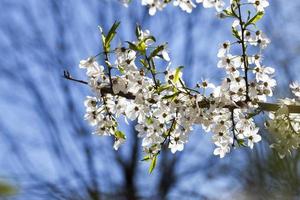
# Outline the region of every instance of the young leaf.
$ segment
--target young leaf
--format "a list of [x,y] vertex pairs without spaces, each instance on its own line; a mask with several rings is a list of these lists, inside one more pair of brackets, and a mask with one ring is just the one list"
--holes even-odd
[[234,16],[231,10],[229,10],[225,9],[224,11],[223,9],[223,13],[227,16],[229,17]]
[[109,52],[110,48],[110,44],[116,34],[116,31],[120,24],[120,22],[115,22],[110,29],[107,35],[105,37],[105,34],[102,28],[103,27],[98,26],[99,29],[101,33],[102,42],[103,46],[103,50],[106,52]]
[[241,40],[241,39],[238,32],[235,28],[232,27],[232,32],[233,36],[239,40]]
[[130,49],[135,51],[139,51],[138,47],[133,43],[128,41],[126,41],[129,45],[129,47]]
[[163,50],[164,50],[165,46],[164,45],[160,45],[156,47],[150,55],[149,58],[150,59],[156,56]]
[[149,174],[151,174],[155,168],[156,166],[157,159],[157,155],[156,155],[152,158],[151,163],[149,169]]
[[159,93],[163,91],[171,88],[173,86],[169,85],[161,85],[160,87],[156,89],[156,92]]
[[239,146],[247,147],[247,145],[243,142],[246,142],[242,139],[238,139],[237,141]]
[[179,81],[180,76],[181,72],[184,67],[182,66],[181,66],[177,68],[174,75],[173,82],[175,83]]
[[148,154],[146,157],[145,155],[141,161],[147,161],[151,158],[150,157]]
[[110,44],[116,34],[116,31],[120,24],[120,22],[114,22],[114,23],[110,29],[106,37],[105,42],[105,48],[106,52],[108,52],[110,48]]
[[125,139],[126,139],[126,135],[121,131],[117,130],[116,132],[115,130],[115,137],[119,139],[122,139],[120,138]]
[[156,38],[153,36],[147,36],[149,37],[145,37],[141,42],[144,42],[145,43],[149,40],[153,41],[151,42],[156,42]]
[[101,33],[101,37],[103,46],[103,48],[106,40],[106,38],[104,34],[103,30],[101,26],[98,26],[98,30],[99,29]]
[[254,24],[258,21],[264,16],[264,12],[259,12],[245,24],[245,28],[246,27],[251,24]]
[[137,44],[131,43],[133,42],[125,41],[129,44],[129,48],[135,51],[137,51],[141,53],[143,55],[145,54],[146,50],[146,46],[144,42],[140,42]]
[[148,64],[145,59],[141,59],[139,60],[140,62],[143,66],[143,67],[147,68]]
[[137,46],[137,47],[139,51],[142,55],[145,55],[146,51],[146,46],[145,42],[139,42]]
[[138,25],[137,24],[135,32],[137,39],[141,36],[141,27],[142,26]]

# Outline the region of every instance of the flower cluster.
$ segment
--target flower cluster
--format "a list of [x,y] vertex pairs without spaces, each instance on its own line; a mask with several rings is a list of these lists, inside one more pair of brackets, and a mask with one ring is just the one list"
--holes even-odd
[[141,0],[142,4],[149,7],[149,14],[151,15],[155,15],[156,11],[159,10],[163,10],[166,6],[172,2],[174,6],[178,6],[179,7],[184,11],[191,13],[194,8],[196,8],[196,3],[203,3],[203,5],[206,9],[207,8],[215,7],[218,12],[222,11],[225,4],[223,0],[196,0],[195,2],[192,0]]
[[[167,62],[170,60],[165,45],[159,45],[153,50],[149,56],[146,55],[149,47],[155,40],[148,31],[143,31],[137,26],[137,41],[129,42],[129,48],[119,47],[112,51],[116,57],[113,65],[107,59],[106,64],[110,70],[115,70],[115,75],[110,75],[103,71],[104,67],[96,62],[94,57],[80,62],[80,67],[86,69],[86,73],[89,79],[89,84],[94,92],[96,97],[88,97],[85,102],[86,110],[85,119],[89,121],[91,125],[96,127],[94,133],[100,135],[114,136],[115,140],[115,150],[125,140],[125,136],[117,127],[117,119],[121,114],[132,121],[137,120],[138,124],[135,127],[138,132],[138,136],[143,139],[142,145],[145,151],[151,158],[160,152],[162,144],[167,143],[173,153],[183,149],[183,145],[187,142],[189,132],[192,130],[192,126],[195,120],[193,116],[201,114],[199,108],[195,106],[197,100],[202,100],[203,96],[192,95],[185,86],[181,76],[181,68],[174,70],[167,70],[162,73],[165,80],[163,84],[156,79],[159,73],[155,71],[154,62],[157,59],[162,59]],[[142,68],[138,68],[136,64],[139,57]]]
[[269,146],[277,150],[279,157],[283,158],[287,155],[291,155],[292,149],[296,149],[300,147],[300,113],[290,113],[288,106],[295,105],[300,105],[300,86],[297,82],[290,84],[291,91],[296,97],[296,99],[292,99],[286,98],[280,100],[280,105],[279,109],[275,112],[269,112],[269,119],[266,123],[266,127],[273,133],[274,143]]
[[[119,23],[115,23],[106,35],[100,27],[103,46],[103,52],[80,62],[80,68],[85,68],[89,85],[94,93],[94,97],[87,97],[85,103],[86,111],[85,118],[91,125],[95,127],[94,134],[100,135],[113,136],[115,141],[113,148],[117,149],[126,139],[126,135],[118,129],[118,119],[122,116],[126,119],[137,122],[135,128],[142,141],[142,146],[146,155],[144,160],[152,160],[155,164],[157,156],[165,144],[173,153],[183,150],[190,133],[195,125],[201,125],[205,131],[213,133],[212,140],[216,147],[213,154],[223,157],[230,152],[233,147],[246,146],[253,148],[254,144],[260,141],[259,129],[254,122],[253,117],[260,113],[263,109],[261,105],[266,105],[267,97],[273,96],[273,90],[276,85],[274,77],[275,69],[262,65],[262,52],[268,45],[270,41],[262,31],[253,26],[262,18],[264,9],[270,4],[265,0],[248,0],[246,4],[238,0],[231,0],[229,7],[223,10],[225,3],[221,0],[196,0],[197,4],[202,2],[204,7],[215,7],[222,17],[233,18],[232,33],[234,37],[233,41],[226,41],[220,45],[217,55],[219,60],[217,67],[225,71],[226,75],[218,87],[204,79],[193,87],[188,87],[182,78],[182,67],[172,68],[166,44],[156,44],[156,39],[151,35],[149,30],[142,30],[140,26],[136,27],[136,40],[112,49],[111,42],[115,36]],[[267,123],[267,127],[276,135],[276,141],[271,147],[277,149],[282,158],[290,149],[299,147],[300,114],[290,114],[287,104],[298,105],[296,100],[282,100],[280,110],[270,108],[270,119]],[[142,0],[142,4],[150,7],[149,12],[152,16],[158,10],[162,9],[173,0]],[[192,0],[174,0],[173,3],[190,13],[195,6]],[[290,85],[292,91],[299,100],[300,97],[300,86],[295,83]],[[166,66],[166,71],[157,71],[156,66],[157,60],[163,60]],[[242,16],[242,9],[243,5],[252,6],[253,15],[249,10],[247,17]],[[208,88],[212,91],[209,95],[201,92]],[[102,64],[98,64],[97,57],[104,57]],[[126,0],[122,3],[130,2]]]
[[[258,129],[250,116],[258,106],[258,102],[265,102],[268,96],[272,96],[272,90],[276,85],[276,81],[273,79],[274,69],[270,67],[265,67],[262,63],[262,57],[261,52],[271,41],[259,30],[249,29],[253,22],[259,15],[259,11],[255,14],[253,18],[245,22],[241,13],[241,6],[237,1],[223,12],[223,16],[231,17],[235,18],[232,25],[232,30],[235,40],[231,42],[227,41],[221,44],[217,55],[219,59],[218,66],[226,71],[226,75],[223,80],[221,85],[215,88],[213,95],[215,101],[219,103],[210,114],[213,118],[214,124],[212,124],[213,128],[208,129],[214,133],[213,140],[217,147],[214,152],[215,155],[223,156],[230,151],[230,147],[235,145],[235,141],[239,145],[247,145],[253,149],[253,144],[261,140],[261,136],[258,134],[259,128]],[[236,55],[230,54],[233,48],[240,48],[240,54]],[[250,55],[246,52],[252,47],[252,52],[258,51],[255,55]],[[235,109],[228,109],[234,107],[233,105],[240,105]],[[258,11],[257,5],[255,5]]]
[[[217,12],[222,12],[226,4],[226,0],[141,0],[141,4],[148,7],[149,9],[149,14],[151,15],[155,15],[155,14],[158,10],[161,11],[169,4],[173,4],[173,6],[180,7],[182,10],[188,12],[186,13],[191,13],[193,9],[197,7],[197,3],[198,4],[202,3],[204,8],[215,8]],[[266,0],[248,0],[248,4],[253,4],[255,8],[259,11],[263,12],[265,8],[269,6],[269,2]],[[128,6],[131,1],[132,0],[118,0],[122,2],[125,7],[129,7]],[[230,0],[230,5],[232,5],[239,2],[241,0]]]

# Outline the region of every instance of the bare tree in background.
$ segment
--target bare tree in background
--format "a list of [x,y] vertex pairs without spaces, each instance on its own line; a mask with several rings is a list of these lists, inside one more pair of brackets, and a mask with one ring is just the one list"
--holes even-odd
[[[126,147],[119,152],[114,151],[111,147],[112,141],[100,139],[96,136],[90,135],[91,131],[83,120],[83,109],[82,102],[85,96],[89,94],[83,86],[64,80],[61,76],[64,69],[71,71],[74,75],[79,74],[76,67],[80,58],[100,51],[100,40],[96,31],[96,25],[100,24],[106,28],[116,19],[124,18],[125,23],[123,30],[133,30],[136,23],[140,22],[147,27],[152,25],[146,11],[142,9],[135,13],[128,11],[122,11],[120,5],[114,1],[101,1],[95,0],[88,3],[78,1],[60,0],[34,1],[2,0],[3,11],[0,15],[0,35],[1,95],[2,113],[0,118],[1,136],[1,175],[10,177],[19,187],[19,194],[15,199],[72,199],[76,200],[121,199],[163,199],[184,197],[193,199],[198,198],[205,199],[206,195],[199,189],[204,181],[213,179],[229,170],[226,163],[222,165],[216,165],[217,158],[205,155],[201,151],[202,147],[195,142],[190,145],[185,153],[173,155],[163,152],[160,157],[159,169],[151,176],[147,175],[147,163],[141,163],[140,146],[133,127],[127,131],[130,135]],[[193,54],[202,54],[192,46],[190,52],[181,57],[189,65],[193,65]],[[167,12],[165,21],[161,20],[164,27],[170,27],[174,22],[167,19]],[[193,44],[193,33],[189,32],[189,42],[185,46]],[[192,156],[196,158],[192,160],[192,164],[186,165],[187,159]],[[169,31],[167,37],[177,37],[175,33]],[[188,18],[187,27],[192,26],[192,18]],[[125,38],[130,35],[127,31],[121,37]],[[199,11],[196,16],[202,15]]]
[[[61,75],[64,69],[69,70],[75,76],[82,77],[77,68],[78,60],[99,53],[101,45],[96,25],[103,25],[105,30],[116,20],[122,21],[120,40],[126,40],[131,37],[136,23],[141,23],[143,28],[152,28],[157,38],[168,41],[171,49],[178,50],[173,53],[175,64],[188,66],[187,75],[190,81],[204,77],[220,77],[218,71],[211,71],[216,62],[215,57],[218,42],[222,42],[224,31],[210,14],[206,16],[199,7],[190,17],[177,10],[167,10],[156,18],[150,18],[137,1],[127,10],[116,1],[108,0],[92,0],[87,2],[66,0],[27,1],[13,0],[2,0],[0,5],[4,8],[0,13],[0,83],[0,150],[0,176],[6,176],[19,185],[19,195],[14,199],[72,199],[76,200],[121,199],[207,199],[220,198],[218,191],[228,190],[232,192],[230,198],[241,199],[264,199],[264,194],[274,192],[270,197],[280,199],[299,196],[299,153],[295,153],[291,159],[279,160],[276,154],[267,149],[268,144],[261,144],[255,154],[251,152],[234,153],[222,160],[213,157],[211,151],[205,144],[206,136],[200,136],[198,128],[183,153],[172,155],[164,151],[160,156],[159,167],[150,177],[147,173],[148,163],[139,162],[142,157],[139,142],[132,124],[127,131],[129,139],[118,153],[111,148],[112,141],[91,135],[91,131],[83,119],[83,98],[90,93],[84,86],[64,80]],[[299,74],[299,38],[287,39],[287,35],[300,33],[297,25],[300,15],[291,15],[299,10],[300,3],[294,2],[292,7],[283,6],[281,0],[273,0],[270,12],[276,12],[276,19],[268,19],[265,25],[273,41],[270,49],[265,57],[271,64],[276,65],[283,76],[279,78],[283,85],[291,79],[296,79]],[[226,177],[225,188],[221,190],[214,181]],[[279,89],[276,97],[285,96],[279,94],[284,90]],[[235,194],[237,188],[244,193]],[[263,133],[266,138],[270,133]],[[211,193],[205,192],[210,187]]]

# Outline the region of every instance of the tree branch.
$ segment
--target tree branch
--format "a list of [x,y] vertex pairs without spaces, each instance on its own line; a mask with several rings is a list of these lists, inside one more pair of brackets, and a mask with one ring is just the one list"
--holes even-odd
[[[134,100],[135,98],[135,97],[132,93],[128,93],[120,92],[116,94],[114,94],[112,88],[110,87],[102,87],[100,90],[101,93],[104,94],[110,94],[123,97],[127,99],[129,99]],[[73,78],[68,71],[64,71],[64,76],[63,76],[65,79],[73,81],[87,85],[88,85],[88,82],[86,81],[81,80]]]
[[[109,94],[118,96],[123,97],[130,100],[134,100],[136,96],[131,93],[128,93],[120,92],[116,94],[115,95],[113,91],[110,86],[109,88],[108,86],[106,87],[102,87],[99,91],[103,94]],[[272,103],[258,102],[259,108],[264,111],[270,112],[274,112],[278,110],[279,109],[281,105]],[[73,78],[68,71],[64,71],[64,76],[63,76],[65,79],[84,84],[88,85],[88,82],[86,81],[81,80]],[[290,114],[291,113],[296,113],[300,114],[300,105],[287,105]],[[237,106],[224,106],[224,108],[234,109],[238,108],[242,108],[248,105],[245,102],[241,101],[236,103]],[[199,102],[198,105],[201,108],[209,108],[210,104],[211,103],[207,100],[203,100]]]

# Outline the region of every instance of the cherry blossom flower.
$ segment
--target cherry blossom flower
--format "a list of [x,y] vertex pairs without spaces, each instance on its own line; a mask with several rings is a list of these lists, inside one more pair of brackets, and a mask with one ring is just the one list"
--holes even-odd
[[260,128],[256,128],[253,130],[252,131],[249,127],[244,133],[244,134],[248,139],[248,146],[252,149],[254,145],[254,143],[256,143],[260,141],[261,141],[261,136],[258,134],[257,133],[259,129]]
[[117,138],[114,143],[113,148],[116,150],[120,149],[118,148],[127,140],[124,138]]
[[291,83],[290,86],[291,89],[294,95],[300,99],[300,86],[298,82],[293,82],[295,83]]
[[230,45],[230,41],[227,41],[225,42],[220,46],[217,56],[220,58],[225,57],[229,52],[231,43]]
[[208,8],[215,7],[218,12],[222,11],[225,5],[224,1],[222,0],[196,0],[197,3],[203,3],[203,7],[206,8]]
[[265,81],[269,79],[270,77],[270,75],[274,74],[275,71],[274,68],[268,67],[264,67],[258,66],[253,69],[255,70],[253,70],[256,76],[256,80],[259,81]]
[[162,10],[164,4],[159,0],[142,0],[142,5],[146,5],[149,6],[149,14],[153,16],[153,14],[154,16],[157,10]]
[[221,159],[222,158],[226,155],[226,154],[230,152],[230,147],[227,145],[223,145],[219,144],[217,145],[218,147],[214,150],[213,154],[215,155],[219,155]]
[[191,0],[174,0],[174,6],[179,6],[182,10],[187,12],[190,13],[193,11],[191,10],[197,6],[193,3],[193,1]]
[[265,8],[269,6],[269,2],[266,0],[248,0],[248,2],[253,4],[257,10],[263,12]]
[[92,77],[98,77],[102,74],[103,74],[104,67],[100,65],[96,62],[94,57],[89,57],[89,58],[85,60],[81,60],[79,66],[81,68],[87,69],[87,73],[86,71],[87,76]]
[[169,146],[168,147],[170,148],[172,153],[175,153],[177,151],[182,151],[184,149],[184,145],[187,141],[187,135],[185,134],[181,134],[179,131],[178,133],[174,133],[170,138]]

